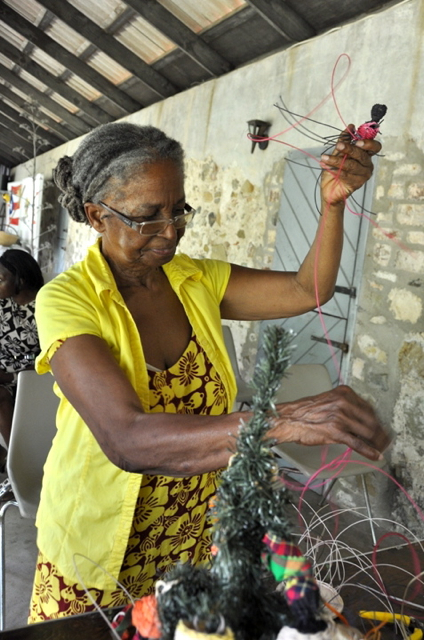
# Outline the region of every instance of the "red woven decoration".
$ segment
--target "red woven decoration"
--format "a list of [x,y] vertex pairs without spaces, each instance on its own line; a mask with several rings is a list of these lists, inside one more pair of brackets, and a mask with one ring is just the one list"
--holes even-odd
[[380,131],[378,123],[374,122],[368,122],[359,126],[356,131],[356,136],[362,139],[374,139]]

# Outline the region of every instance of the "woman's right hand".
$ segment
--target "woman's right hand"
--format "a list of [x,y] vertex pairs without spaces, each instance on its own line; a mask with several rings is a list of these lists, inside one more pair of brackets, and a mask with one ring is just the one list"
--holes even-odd
[[294,442],[305,445],[318,445],[341,444],[372,460],[378,460],[391,441],[390,437],[383,427],[372,406],[346,385],[342,385],[336,388],[318,395],[305,398],[292,402],[277,405],[278,417],[273,419],[273,426],[268,433],[280,443],[287,442]]

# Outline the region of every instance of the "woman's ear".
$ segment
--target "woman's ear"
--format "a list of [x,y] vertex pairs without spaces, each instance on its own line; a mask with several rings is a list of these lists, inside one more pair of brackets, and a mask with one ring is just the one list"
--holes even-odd
[[100,205],[88,202],[84,204],[84,209],[89,223],[98,233],[102,233],[104,230],[104,224],[102,220],[102,214]]

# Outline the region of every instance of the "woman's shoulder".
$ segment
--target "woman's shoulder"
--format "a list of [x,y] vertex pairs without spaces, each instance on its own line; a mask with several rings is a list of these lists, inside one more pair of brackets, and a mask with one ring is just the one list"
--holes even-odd
[[58,274],[44,284],[37,297],[51,296],[64,293],[73,296],[85,296],[88,291],[93,291],[105,288],[114,288],[114,283],[108,266],[97,247],[90,247],[87,256],[82,260],[69,267],[68,269]]
[[176,280],[186,281],[189,280],[201,283],[205,286],[209,288],[220,292],[222,298],[222,292],[227,286],[231,271],[231,267],[230,263],[220,260],[205,258],[192,258],[185,254],[177,254],[174,258],[172,262],[176,274]]
[[220,269],[226,270],[230,268],[230,264],[222,260],[202,257],[203,258],[195,258],[183,253],[179,253],[174,256],[172,263],[177,266],[189,269],[195,269],[205,273],[215,270]]
[[70,288],[68,287],[75,281],[79,279],[79,273],[78,264],[71,267],[65,271],[59,273],[48,279],[40,290],[38,295],[43,294],[57,290],[64,287]]

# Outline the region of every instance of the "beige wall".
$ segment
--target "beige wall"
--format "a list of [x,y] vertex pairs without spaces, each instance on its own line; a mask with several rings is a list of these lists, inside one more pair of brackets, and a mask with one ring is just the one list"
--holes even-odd
[[[384,156],[379,160],[373,208],[379,228],[370,227],[359,305],[356,336],[352,351],[350,382],[355,389],[374,402],[386,422],[397,434],[392,453],[398,476],[418,502],[424,503],[424,233],[424,78],[422,36],[424,32],[424,3],[420,0],[408,1],[276,54],[145,109],[127,118],[131,122],[156,125],[182,142],[186,151],[187,200],[200,210],[194,226],[181,243],[181,249],[195,256],[217,257],[253,267],[266,268],[271,266],[275,239],[275,218],[279,207],[285,154],[290,148],[276,142],[270,144],[267,150],[250,153],[250,143],[246,137],[246,121],[254,117],[272,122],[271,135],[286,130],[287,125],[274,105],[281,95],[292,110],[306,115],[327,97],[312,117],[342,129],[342,125],[330,95],[330,79],[335,62],[340,54],[347,53],[351,59],[350,72],[336,92],[338,107],[345,121],[359,123],[369,119],[370,108],[376,102],[388,104],[388,112],[383,126]],[[256,352],[257,326],[238,322],[235,329],[241,368],[247,378],[251,375]],[[70,221],[66,262],[70,264],[84,255],[86,247],[94,239],[91,231]],[[414,520],[405,498],[390,498],[386,483],[379,480],[371,485],[375,500],[403,517],[405,509]],[[40,157],[37,168],[49,179],[58,158],[75,150],[78,140]],[[278,139],[293,145],[310,147],[312,143],[293,130]],[[357,502],[356,483],[344,483],[341,498],[348,503]],[[342,76],[347,65],[345,57],[338,69],[337,78]],[[19,167],[15,177],[23,175],[25,167]]]

